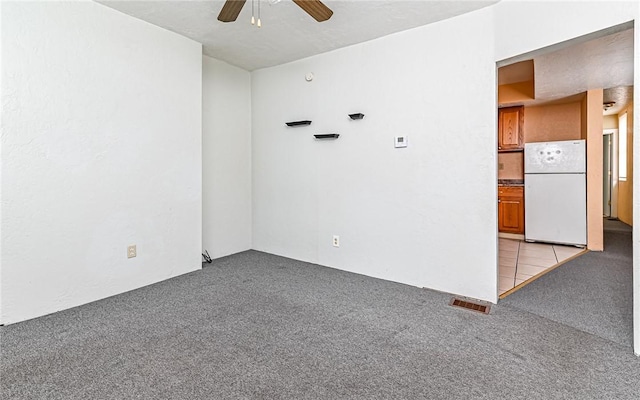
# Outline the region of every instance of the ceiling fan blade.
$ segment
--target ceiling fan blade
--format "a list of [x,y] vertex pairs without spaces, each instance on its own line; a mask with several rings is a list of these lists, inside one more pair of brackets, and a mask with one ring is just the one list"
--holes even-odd
[[222,22],[231,22],[236,20],[246,1],[247,0],[226,0],[224,5],[219,14],[217,19]]
[[322,22],[328,20],[333,15],[333,11],[330,9],[319,0],[294,0],[292,1],[301,8],[317,21]]

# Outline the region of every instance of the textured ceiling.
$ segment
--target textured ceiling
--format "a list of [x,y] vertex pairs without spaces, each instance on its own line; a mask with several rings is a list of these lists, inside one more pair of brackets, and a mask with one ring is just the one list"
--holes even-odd
[[334,12],[333,16],[326,22],[318,23],[290,0],[285,0],[273,5],[267,0],[260,1],[262,28],[258,28],[250,24],[252,8],[251,0],[247,1],[237,21],[229,23],[218,22],[217,16],[223,5],[224,0],[204,1],[183,0],[179,1],[163,1],[95,0],[100,3],[127,14],[175,32],[202,43],[204,54],[250,71],[257,69],[281,64],[431,23],[482,8],[497,2],[474,0],[467,1],[451,0],[440,1],[424,0],[402,1],[389,0],[385,1],[357,0],[342,1],[322,0]]
[[[634,32],[632,28],[624,31],[616,33],[539,56],[534,59],[536,82],[536,98],[549,99],[554,99],[597,88],[605,89],[632,86],[634,75]],[[618,107],[612,109],[607,113],[613,113],[630,99],[621,98],[628,96],[629,90],[608,90],[609,97],[614,96]]]
[[[342,1],[322,0],[334,13],[330,20],[319,24],[290,0],[285,0],[273,5],[267,0],[260,1],[262,28],[250,25],[252,3],[248,0],[236,22],[224,23],[217,21],[217,16],[223,5],[224,0],[202,1],[187,0],[171,1],[139,0],[95,0],[104,5],[193,39],[203,44],[203,53],[250,71],[257,69],[281,64],[445,19],[491,5],[498,1],[421,0],[405,1],[356,0]],[[633,29],[616,28],[612,32],[592,35],[516,57],[506,63],[534,58],[535,70],[536,100],[526,104],[531,105],[560,101],[593,88],[605,88],[605,99],[618,103],[606,113],[614,114],[631,99],[633,80]]]
[[534,52],[531,57],[534,61],[535,85],[535,94],[536,100],[518,104],[535,105],[564,100],[568,101],[575,100],[572,96],[593,89],[604,88],[604,101],[616,101],[616,106],[608,110],[605,114],[617,114],[632,98],[632,89],[634,78],[634,29],[627,29],[588,40],[578,38],[575,43],[564,44],[557,50],[553,49]]

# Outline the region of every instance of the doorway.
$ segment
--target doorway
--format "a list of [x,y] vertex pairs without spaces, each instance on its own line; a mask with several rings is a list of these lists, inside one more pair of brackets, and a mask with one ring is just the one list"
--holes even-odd
[[[587,159],[587,169],[593,172],[603,169],[592,175],[589,198],[595,200],[590,203],[589,221],[599,220],[590,227],[600,229],[600,215],[605,216],[604,227],[601,232],[606,242],[604,252],[595,251],[585,255],[578,254],[549,275],[545,273],[515,285],[511,290],[499,290],[499,298],[510,304],[518,302],[538,306],[544,303],[547,309],[567,316],[566,324],[590,332],[603,324],[603,319],[591,318],[589,327],[581,327],[570,317],[577,315],[618,315],[627,316],[633,314],[633,253],[630,228],[633,220],[633,148],[638,146],[633,143],[634,39],[637,34],[632,26],[623,24],[573,40],[514,57],[499,63],[500,67],[532,58],[535,68],[536,99],[524,102],[524,130],[525,144],[530,141],[551,141],[563,139],[547,138],[540,140],[529,140],[528,135],[540,133],[546,127],[556,132],[570,132],[572,121],[577,121],[569,112],[570,106],[565,105],[565,117],[546,124],[529,124],[530,109],[542,106],[558,106],[571,101],[571,96],[587,96],[577,118],[582,127],[579,138],[591,139],[592,151]],[[629,336],[634,333],[633,318],[625,317],[611,329],[612,338],[619,334],[626,337],[625,344],[630,344]],[[510,252],[531,252],[526,243],[521,241],[518,246],[499,237],[499,257]],[[533,114],[544,115],[544,123],[552,120],[548,109],[537,108]],[[580,89],[572,93],[567,91],[567,82],[581,82]],[[509,165],[503,165],[498,153],[498,174]],[[619,61],[615,70],[608,67],[613,59]],[[609,101],[616,105],[611,110],[605,107]],[[597,115],[602,115],[604,123],[600,127]],[[498,107],[508,107],[512,104],[502,104],[498,98]],[[581,310],[585,304],[589,304],[590,310]],[[555,77],[545,77],[544,73],[553,73]],[[559,98],[542,98],[550,94]],[[579,62],[579,73],[573,68]],[[503,279],[499,271],[499,286]],[[551,64],[560,61],[559,67]],[[598,86],[591,86],[596,81]]]
[[[632,107],[634,47],[634,29],[632,25],[623,25],[560,44],[518,56],[498,64],[498,106],[500,111],[520,107],[524,124],[522,149],[529,142],[548,142],[586,139],[593,144],[587,146],[598,150],[587,154],[587,170],[602,169],[603,177],[587,173],[588,200],[587,223],[589,245],[598,251],[602,251],[602,216],[631,220],[631,205],[632,172],[626,182],[623,176],[616,180],[618,163],[617,156],[619,143],[612,131],[603,132],[603,128],[612,129],[604,123],[604,117]],[[522,152],[517,157],[510,152],[507,156],[499,146],[498,151],[498,178],[521,178],[527,198]],[[500,231],[499,255],[511,255],[515,245],[505,241],[505,235]],[[516,91],[531,80],[525,79],[528,75],[535,75],[535,90]],[[504,126],[499,126],[503,118],[498,119],[498,147],[505,133]],[[612,59],[618,60],[620,69],[612,70],[607,67]],[[503,282],[499,282],[501,299],[505,294]],[[527,226],[525,218],[522,240],[526,238]],[[624,153],[631,160],[631,144]],[[615,104],[611,109],[606,108],[604,102]],[[580,61],[581,69],[570,68]],[[524,200],[524,213],[526,217],[528,206]],[[592,87],[595,81],[600,87]],[[508,73],[501,76],[501,70]],[[510,96],[500,96],[506,92]],[[602,136],[598,132],[607,134]]]

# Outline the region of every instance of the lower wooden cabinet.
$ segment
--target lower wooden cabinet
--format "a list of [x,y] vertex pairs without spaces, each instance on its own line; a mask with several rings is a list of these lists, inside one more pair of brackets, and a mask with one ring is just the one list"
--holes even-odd
[[498,221],[499,231],[505,233],[524,234],[524,188],[520,186],[498,186]]

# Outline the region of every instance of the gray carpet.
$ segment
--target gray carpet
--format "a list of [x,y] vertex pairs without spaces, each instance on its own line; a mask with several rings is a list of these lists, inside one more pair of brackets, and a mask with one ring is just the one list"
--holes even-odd
[[249,251],[219,260],[200,271],[94,303],[22,323],[0,328],[1,348],[0,386],[3,399],[492,399],[637,399],[640,388],[640,360],[630,348],[511,306],[495,305],[488,316],[447,306],[450,295],[371,278],[257,252]]
[[610,231],[623,232],[632,233],[632,227],[621,221],[616,219],[603,218],[604,231]]
[[633,279],[632,238],[631,233],[618,229],[605,232],[605,252],[589,252],[564,264],[502,300],[501,305],[517,308],[584,331],[629,347],[633,347]]

